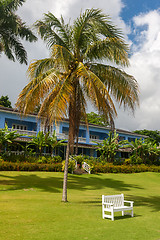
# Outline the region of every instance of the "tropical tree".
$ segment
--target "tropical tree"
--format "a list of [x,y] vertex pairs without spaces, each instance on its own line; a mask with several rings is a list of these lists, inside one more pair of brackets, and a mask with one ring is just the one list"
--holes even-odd
[[1,129],[0,130],[0,152],[6,148],[4,147],[8,147],[6,146],[12,144],[14,140],[23,135],[17,133],[17,131],[13,130],[14,129],[9,130],[7,125],[6,123],[5,128]]
[[64,142],[67,140],[58,140],[60,141],[57,140],[56,131],[54,130],[51,136],[50,134],[47,139],[47,142],[50,147],[51,145],[52,152],[51,153],[53,157],[53,150],[57,147],[64,145]]
[[36,37],[30,29],[26,25],[19,16],[15,13],[20,6],[26,1],[24,0],[11,0],[3,1],[5,0],[0,0],[0,55],[3,51],[8,58],[9,59],[15,61],[15,57],[21,64],[23,63],[27,64],[27,53],[22,44],[20,40],[20,39],[24,39],[30,42],[35,41],[38,39]]
[[142,130],[137,130],[133,132],[143,135],[148,136],[149,137],[145,140],[153,143],[155,143],[157,144],[158,147],[160,143],[160,131],[156,130],[149,130],[146,129]]
[[47,146],[48,146],[47,141],[48,141],[49,133],[44,134],[43,131],[39,131],[37,135],[38,136],[33,136],[31,142],[30,140],[29,146],[31,145],[36,146],[39,152],[40,156],[42,155],[43,148]]
[[106,119],[105,115],[101,114],[98,114],[94,112],[89,112],[91,113],[87,113],[87,119],[88,123],[90,123],[102,126],[107,126],[108,125],[108,121]]
[[127,147],[128,143],[129,142],[125,140],[119,141],[118,142],[119,136],[114,130],[114,134],[112,131],[110,131],[108,137],[109,138],[104,139],[102,143],[94,142],[98,144],[98,149],[96,149],[100,152],[101,156],[102,159],[108,162],[113,162],[116,154],[118,150],[122,148]]
[[134,163],[152,163],[157,161],[160,153],[160,150],[157,146],[157,144],[151,141],[150,142],[146,139],[144,140],[140,138],[141,139],[135,139],[135,143],[134,141],[130,141],[132,142],[127,146],[130,147],[132,149],[132,153],[131,158]]
[[9,97],[7,96],[3,96],[3,94],[0,98],[0,106],[9,107],[7,108],[12,108],[11,103],[9,100]]
[[[78,139],[80,121],[83,117],[87,123],[87,116],[86,112],[88,100],[98,109],[99,113],[103,113],[112,127],[114,127],[114,118],[117,114],[115,106],[113,102],[112,97],[121,105],[128,107],[134,111],[135,107],[138,103],[138,85],[134,77],[126,73],[122,70],[118,68],[118,65],[123,66],[128,66],[128,46],[125,44],[122,33],[111,23],[110,18],[98,9],[88,9],[83,13],[71,24],[65,24],[63,17],[59,20],[51,13],[45,14],[43,20],[36,22],[35,26],[38,30],[39,34],[51,50],[50,57],[32,62],[28,69],[30,81],[20,94],[16,106],[24,115],[34,110],[35,106],[41,103],[41,105],[38,116],[43,118],[47,116],[47,120],[51,123],[55,120],[59,120],[65,116],[69,117],[69,133],[67,146],[63,186],[63,192],[62,201],[67,201],[67,182],[69,154],[73,152],[75,139]],[[114,62],[113,66],[105,64],[105,61]]]

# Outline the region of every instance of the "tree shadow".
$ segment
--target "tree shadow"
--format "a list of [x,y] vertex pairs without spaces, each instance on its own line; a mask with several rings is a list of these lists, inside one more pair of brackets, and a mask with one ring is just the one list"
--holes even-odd
[[[62,192],[63,178],[63,174],[62,176],[44,177],[44,178],[39,176],[35,173],[31,173],[26,175],[20,173],[16,176],[12,176],[5,174],[0,174],[0,177],[7,178],[7,179],[0,180],[0,185],[5,186],[0,191],[9,191],[22,190],[27,191],[37,189],[46,192],[54,193],[58,193]],[[116,180],[107,177],[102,179],[95,175],[87,177],[83,177],[69,174],[68,179],[68,189],[73,189],[78,190],[83,192],[89,190],[97,190],[104,189],[103,195],[108,195],[107,190],[108,192],[108,187],[109,188],[115,191],[115,194],[124,192],[128,191],[132,191],[132,189],[144,189],[137,185],[133,184],[126,183],[120,180]],[[146,206],[152,208],[152,211],[156,212],[160,210],[160,196],[149,196],[149,197],[130,195],[128,193],[124,200],[129,200],[134,201],[134,206]],[[98,207],[101,206],[101,196],[97,196],[97,198],[92,199],[94,200],[75,202],[77,203],[86,204]]]
[[152,212],[156,212],[160,211],[160,196],[150,196],[146,197],[140,196],[129,195],[127,196],[131,196],[127,198],[129,199],[130,197],[134,202],[134,206],[144,206],[148,207],[152,209]]
[[[33,188],[31,189],[37,188],[43,190],[41,191],[46,191],[56,193],[58,193],[62,191],[63,179],[63,175],[62,177],[56,176],[44,178],[39,176],[34,173],[31,173],[26,175],[19,173],[19,175],[15,176],[13,176],[1,174],[0,177],[4,177],[8,179],[0,180],[0,185],[4,185],[9,186],[4,189],[0,190],[1,191],[12,190],[29,189]],[[115,189],[113,190],[121,192],[125,191],[129,191],[133,188],[143,189],[137,185],[126,183],[122,182],[124,181],[116,180],[109,178],[101,179],[95,176],[91,176],[86,178],[79,176],[69,174],[68,179],[68,189],[75,189],[80,191],[93,190],[98,190],[108,188]],[[105,192],[104,190],[104,194],[108,194]]]
[[45,191],[53,193],[60,193],[62,188],[63,179],[59,177],[52,177],[42,178],[33,173],[31,174],[14,176],[5,175],[1,174],[0,177],[5,177],[9,179],[5,180],[0,180],[0,185],[4,185],[8,186],[4,189],[0,190],[1,191],[6,191],[10,190],[13,191],[17,190],[21,190],[23,189],[25,191],[33,189],[40,189],[41,191]]

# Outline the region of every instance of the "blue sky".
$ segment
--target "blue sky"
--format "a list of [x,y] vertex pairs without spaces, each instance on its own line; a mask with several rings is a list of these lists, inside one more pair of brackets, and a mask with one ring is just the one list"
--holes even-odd
[[152,10],[158,9],[160,6],[160,1],[158,0],[124,0],[121,2],[123,2],[125,6],[122,10],[121,16],[126,22],[130,23],[131,19],[135,16],[140,14],[141,13],[146,13]]
[[[41,19],[44,13],[50,11],[58,17],[62,14],[66,20],[70,19],[75,19],[79,14],[81,10],[85,10],[87,8],[98,8],[102,9],[104,13],[109,14],[115,25],[122,29],[127,43],[130,45],[131,53],[129,56],[130,64],[129,68],[123,70],[135,77],[139,84],[140,94],[140,105],[135,112],[134,116],[128,111],[124,112],[122,108],[118,110],[118,117],[116,120],[116,127],[119,128],[131,130],[142,129],[155,129],[160,130],[159,121],[160,123],[160,39],[160,0],[86,0],[33,0],[27,0],[17,12],[28,25],[32,25],[37,19]],[[8,95],[12,102],[13,107],[19,94],[22,89],[28,82],[26,74],[28,66],[21,65],[17,62],[14,63],[10,61],[3,55],[0,58],[1,77],[0,75],[0,95]],[[40,40],[36,43],[23,43],[28,53],[28,62],[34,59],[40,59],[48,56],[48,51],[44,43]]]

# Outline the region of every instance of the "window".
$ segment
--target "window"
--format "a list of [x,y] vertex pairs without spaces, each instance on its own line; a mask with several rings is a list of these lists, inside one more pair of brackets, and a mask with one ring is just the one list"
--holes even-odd
[[24,131],[22,130],[27,130],[27,126],[23,125],[12,124],[12,128],[16,130],[20,129],[20,130]]
[[91,134],[90,135],[90,139],[99,139],[99,136]]

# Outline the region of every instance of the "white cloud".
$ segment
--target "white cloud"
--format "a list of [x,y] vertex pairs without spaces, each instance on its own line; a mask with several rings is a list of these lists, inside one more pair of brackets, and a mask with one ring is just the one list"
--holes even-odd
[[[130,59],[131,66],[126,70],[136,78],[139,84],[140,88],[140,108],[136,111],[134,119],[126,114],[120,113],[119,118],[117,122],[118,126],[120,124],[123,128],[134,129],[145,129],[143,128],[152,129],[159,129],[160,115],[160,11],[156,10],[135,17],[134,21],[138,35],[138,45],[133,49],[139,49],[133,55]],[[125,117],[126,121],[122,122]]]
[[[23,5],[18,11],[17,13],[28,25],[32,25],[35,21],[43,18],[43,14],[48,12],[48,11],[52,12],[55,16],[60,17],[61,14],[68,22],[70,18],[75,19],[79,14],[81,10],[85,10],[87,8],[98,8],[103,9],[104,13],[111,15],[114,20],[119,27],[122,26],[123,29],[126,29],[125,33],[128,31],[119,15],[123,7],[121,0],[115,0],[109,1],[103,0],[99,1],[95,0],[53,0],[55,1],[47,0],[27,0]],[[22,89],[27,83],[28,81],[26,76],[27,66],[21,65],[17,62],[13,62],[8,60],[4,55],[0,59],[1,70],[0,83],[0,95],[9,95],[9,97],[12,102],[13,107],[17,99],[18,95]],[[37,43],[30,43],[24,42],[24,45],[28,53],[28,60],[29,64],[32,59],[38,59],[43,58],[48,56],[48,51],[44,43],[39,39]]]
[[[128,112],[118,111],[118,118],[116,121],[116,127],[133,130],[146,128],[149,129],[159,129],[160,115],[160,99],[159,95],[160,85],[160,11],[156,10],[134,17],[135,30],[134,30],[137,37],[137,44],[133,46],[134,52],[130,59],[131,66],[126,71],[134,76],[137,80],[140,86],[140,108],[135,113],[135,118]],[[56,0],[52,1],[48,0],[45,1],[41,0],[27,0],[19,10],[18,13],[26,23],[32,25],[37,20],[42,19],[44,13],[50,11],[58,17],[62,14],[66,20],[75,19],[79,14],[81,10],[85,10],[87,8],[98,8],[103,9],[103,12],[110,15],[114,24],[121,28],[124,33],[127,40],[129,42],[127,35],[131,30],[129,26],[128,27],[120,16],[121,11],[125,7],[121,0],[114,0],[110,1],[102,0],[99,1],[95,0]],[[20,92],[27,82],[28,81],[26,75],[27,66],[23,66],[16,62],[14,63],[10,61],[4,56],[0,58],[1,71],[0,82],[0,95],[9,95],[13,106]],[[25,47],[28,53],[29,62],[33,59],[37,59],[45,57],[49,54],[43,42],[40,40],[36,43],[25,43]]]

